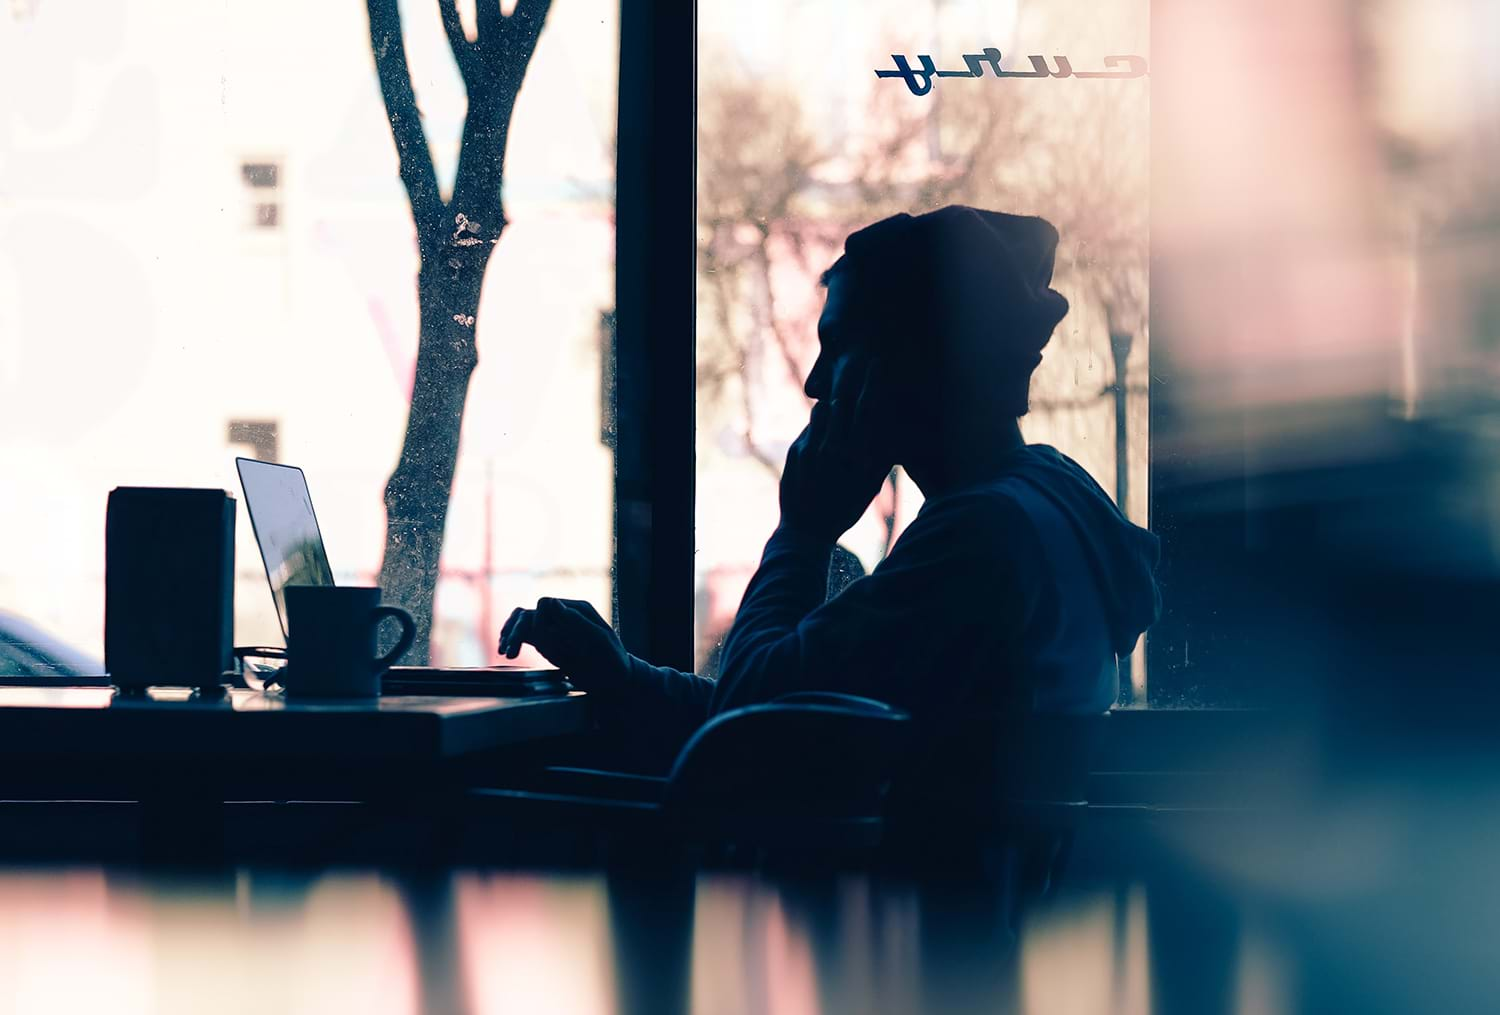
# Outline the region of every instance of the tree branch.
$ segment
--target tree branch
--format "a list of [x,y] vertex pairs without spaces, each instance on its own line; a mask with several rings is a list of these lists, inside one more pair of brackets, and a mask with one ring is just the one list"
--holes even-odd
[[438,0],[438,5],[444,29],[455,61],[462,77],[467,85],[470,80],[477,59],[474,43],[467,38],[456,5],[456,0]]
[[793,351],[791,342],[783,328],[773,288],[771,265],[768,247],[768,235],[761,229],[759,243],[755,246],[754,257],[765,293],[767,324],[782,361],[794,386],[801,392],[805,381],[802,366]]
[[753,399],[749,377],[745,375],[740,378],[741,401],[744,418],[744,426],[740,436],[746,452],[751,459],[765,469],[771,476],[773,480],[779,483],[782,471],[781,465],[760,449],[755,439],[755,424]]
[[508,29],[517,32],[516,44],[525,48],[528,60],[536,44],[550,9],[551,0],[518,0],[512,13],[507,19]]
[[384,104],[398,153],[400,177],[409,197],[420,248],[425,252],[441,224],[443,208],[430,151],[422,125],[405,53],[397,0],[367,0],[372,49]]
[[497,241],[506,224],[502,190],[503,168],[508,139],[508,130],[515,99],[514,93],[485,97],[472,90],[462,134],[458,164],[451,201],[452,210],[462,213],[479,226],[478,238],[490,242]]
[[502,85],[509,84],[513,90],[518,90],[528,64],[550,8],[551,0],[519,0],[510,16],[500,13],[499,0],[478,0],[476,6],[479,37],[475,48],[480,60],[484,62],[490,81]]
[[500,0],[476,0],[476,24],[479,46],[484,47],[494,42],[504,29],[503,23],[505,19],[500,9]]
[[451,206],[483,225],[478,237],[490,242],[497,241],[506,223],[501,188],[509,125],[513,108],[550,6],[550,0],[520,0],[511,16],[500,15],[498,0],[478,0],[480,38],[474,49],[476,70],[468,82],[469,106],[461,141],[459,159]]

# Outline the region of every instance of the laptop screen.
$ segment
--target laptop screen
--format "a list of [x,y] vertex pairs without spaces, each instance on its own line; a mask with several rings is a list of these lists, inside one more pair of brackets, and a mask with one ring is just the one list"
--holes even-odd
[[334,581],[304,475],[299,468],[237,457],[236,462],[247,508],[264,563],[283,634],[287,633],[284,589],[290,585],[333,585]]

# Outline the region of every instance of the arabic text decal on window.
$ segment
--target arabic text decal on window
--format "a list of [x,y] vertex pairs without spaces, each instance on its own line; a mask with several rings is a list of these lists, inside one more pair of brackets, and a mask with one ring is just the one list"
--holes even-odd
[[1144,77],[1148,74],[1146,58],[1136,55],[1109,55],[1102,59],[1107,70],[1074,70],[1067,56],[1054,57],[1055,68],[1049,68],[1046,58],[1040,55],[1029,55],[1032,69],[1028,71],[1002,70],[1001,65],[1002,52],[996,47],[988,47],[980,54],[965,54],[963,58],[967,68],[963,70],[937,70],[929,54],[918,54],[919,69],[912,69],[908,57],[902,54],[892,54],[896,70],[876,70],[875,74],[881,78],[902,77],[913,95],[924,95],[931,91],[933,78],[981,78],[985,76],[984,68],[987,64],[997,78],[1045,78],[1122,79]]

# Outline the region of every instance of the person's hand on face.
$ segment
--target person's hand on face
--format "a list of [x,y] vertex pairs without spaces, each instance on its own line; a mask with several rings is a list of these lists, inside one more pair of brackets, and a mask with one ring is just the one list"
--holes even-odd
[[564,672],[575,686],[590,692],[610,691],[623,687],[628,675],[631,657],[610,625],[585,601],[542,597],[535,609],[516,608],[506,623],[500,635],[499,652],[508,659],[515,659],[523,643],[531,644],[545,657]]
[[891,423],[887,369],[874,358],[842,366],[833,380],[831,396],[814,404],[809,423],[790,447],[780,486],[782,524],[833,541],[853,526],[876,496],[894,465],[887,437]]

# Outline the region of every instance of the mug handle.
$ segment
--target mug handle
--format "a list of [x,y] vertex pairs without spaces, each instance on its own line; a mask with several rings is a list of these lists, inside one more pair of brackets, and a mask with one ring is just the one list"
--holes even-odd
[[399,606],[391,605],[381,605],[372,610],[372,617],[377,626],[387,617],[394,617],[400,621],[403,629],[396,645],[390,652],[374,661],[375,668],[380,671],[386,670],[410,648],[414,640],[416,632],[415,622],[409,612]]

